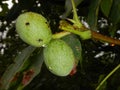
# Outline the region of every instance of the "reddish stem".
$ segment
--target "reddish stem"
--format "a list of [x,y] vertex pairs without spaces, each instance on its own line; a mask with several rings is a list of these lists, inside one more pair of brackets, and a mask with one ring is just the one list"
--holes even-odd
[[101,34],[94,31],[91,31],[92,37],[93,38],[103,41],[114,44],[120,45],[120,40],[109,37]]

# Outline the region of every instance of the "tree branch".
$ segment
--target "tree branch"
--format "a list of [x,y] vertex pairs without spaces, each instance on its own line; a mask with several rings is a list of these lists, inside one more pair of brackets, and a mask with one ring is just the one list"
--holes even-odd
[[120,45],[120,40],[116,39],[106,36],[94,31],[89,29],[85,27],[80,27],[82,28],[77,27],[74,27],[74,25],[72,25],[66,21],[65,20],[61,20],[60,22],[59,29],[73,33],[78,35],[83,39],[91,39],[89,38],[95,39],[106,42],[118,45]]

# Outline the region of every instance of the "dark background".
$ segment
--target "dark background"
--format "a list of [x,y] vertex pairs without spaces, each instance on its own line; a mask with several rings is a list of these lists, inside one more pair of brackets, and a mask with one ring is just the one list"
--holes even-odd
[[[117,45],[113,46],[110,44],[107,45],[103,42],[95,40],[88,40],[84,41],[80,40],[82,44],[83,54],[83,60],[84,74],[80,69],[80,65],[78,65],[77,69],[77,73],[72,76],[62,77],[60,77],[56,76],[49,72],[45,65],[43,63],[42,70],[37,77],[36,76],[33,80],[24,90],[95,90],[95,88],[98,84],[98,82],[100,78],[100,76],[105,76],[114,68],[120,63],[120,57],[119,59],[120,53],[120,46]],[[24,48],[28,46],[28,45],[21,40],[18,36],[15,30],[15,21],[19,14],[26,11],[31,11],[39,13],[46,17],[48,21],[49,22],[53,33],[61,31],[58,28],[60,19],[59,16],[66,10],[64,9],[65,1],[63,0],[19,0],[19,3],[17,3],[13,0],[14,6],[10,9],[8,9],[7,5],[1,2],[6,0],[0,0],[0,4],[3,10],[0,13],[0,24],[1,22],[0,29],[0,77],[1,77],[6,69],[13,61],[16,55]],[[109,17],[107,17],[103,14],[101,10],[99,10],[98,18],[98,22],[100,20],[102,21],[97,23],[97,27],[100,33],[110,36],[109,29],[111,21],[110,22]],[[120,74],[120,70],[117,71],[117,72],[108,79],[106,83],[105,88],[101,89],[102,90],[120,90],[120,80],[119,76]],[[78,15],[84,17],[85,22],[89,12],[90,4],[93,3],[92,0],[85,0],[77,7],[78,9]],[[119,38],[119,34],[115,32],[119,31],[119,21],[116,25],[116,31],[114,31],[114,37]],[[100,53],[104,53],[102,55],[97,58],[94,57]],[[106,25],[107,20],[107,25],[102,28],[99,26],[102,24]],[[67,17],[72,18],[72,13]],[[39,8],[38,4],[42,5]],[[5,33],[6,33],[5,37],[3,37]],[[105,22],[103,18],[106,20]],[[4,53],[1,52],[3,51]]]

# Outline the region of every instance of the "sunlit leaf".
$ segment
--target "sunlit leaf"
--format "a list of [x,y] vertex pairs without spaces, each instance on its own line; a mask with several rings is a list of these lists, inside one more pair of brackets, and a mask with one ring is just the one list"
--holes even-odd
[[102,0],[92,0],[89,8],[88,19],[88,24],[89,24],[91,29],[94,30],[98,29],[97,28],[97,24],[98,16],[99,8],[101,1]]
[[7,90],[9,87],[11,81],[14,77],[16,73],[20,70],[24,63],[29,57],[31,54],[35,49],[35,47],[30,46],[28,47],[23,50],[22,51],[17,57],[16,55],[16,57],[13,64],[10,65],[7,69],[3,75],[1,79],[1,83],[0,81],[1,85],[1,89],[0,90]]

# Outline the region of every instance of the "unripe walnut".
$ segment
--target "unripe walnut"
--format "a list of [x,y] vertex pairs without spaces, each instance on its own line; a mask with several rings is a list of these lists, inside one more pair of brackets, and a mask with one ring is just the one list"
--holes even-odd
[[75,60],[74,55],[72,49],[67,45],[68,44],[63,41],[64,40],[57,39],[56,40],[52,40],[44,49],[44,61],[46,65],[50,72],[51,72],[56,75],[61,76],[65,76],[69,75],[74,66],[75,62]]
[[16,21],[16,29],[18,34],[22,40],[28,44],[36,47],[40,47],[44,45],[48,44],[52,37],[52,35],[51,30],[48,24],[46,19],[41,15],[33,12],[28,12],[24,13],[19,16],[18,17]]

